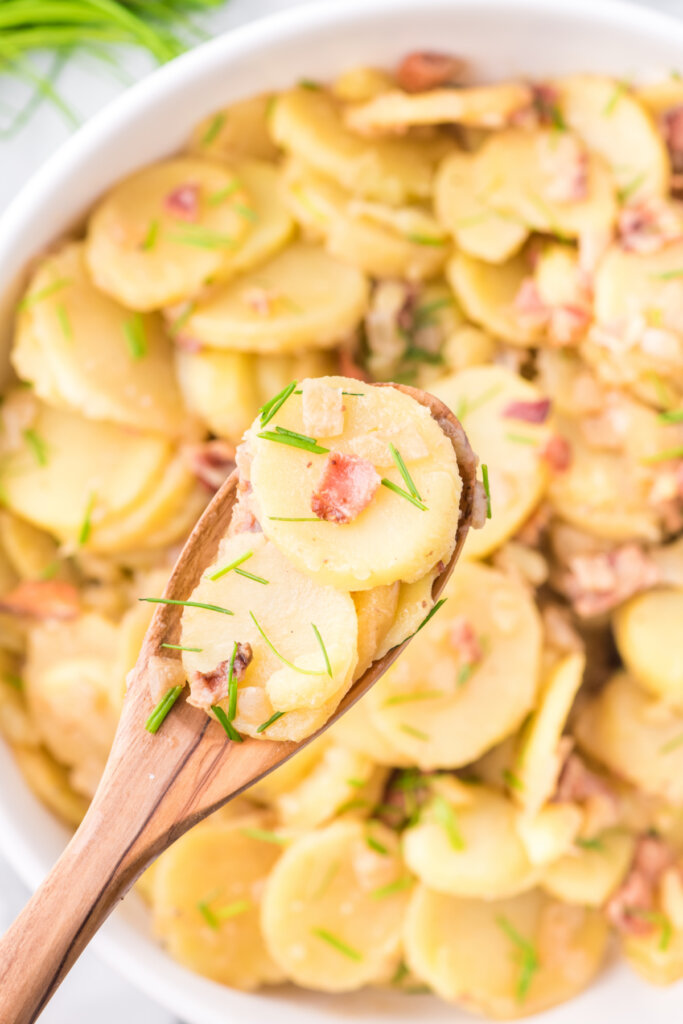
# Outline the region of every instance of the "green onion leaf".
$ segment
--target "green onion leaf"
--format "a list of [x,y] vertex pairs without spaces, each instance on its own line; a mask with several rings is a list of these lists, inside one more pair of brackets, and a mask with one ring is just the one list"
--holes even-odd
[[438,247],[443,247],[447,244],[447,240],[444,238],[418,233],[407,233],[404,236],[407,241],[423,246]]
[[262,428],[268,423],[296,389],[297,382],[293,381],[280,392],[263,405],[259,411],[260,415],[260,424]]
[[188,302],[176,318],[169,324],[168,329],[170,336],[175,337],[182,330],[194,311],[195,307],[195,302]]
[[326,666],[326,670],[329,677],[333,679],[333,674],[328,654],[324,642],[320,633],[315,624],[311,623],[314,632],[322,651]]
[[241,203],[233,203],[232,208],[242,217],[252,223],[258,222],[258,215],[255,210]]
[[683,422],[683,409],[677,409],[675,410],[669,410],[659,413],[658,418],[660,422],[667,423],[676,423]]
[[386,478],[381,478],[381,484],[393,492],[407,500],[421,510],[425,511],[428,510],[426,505],[423,501]]
[[137,600],[151,603],[182,606],[189,607],[194,607],[217,612],[228,615],[234,615],[234,612],[220,606],[205,603],[172,599],[143,597]]
[[179,244],[212,250],[231,248],[236,246],[235,239],[230,236],[197,226],[193,227],[187,225],[182,232],[168,236],[169,241]]
[[365,840],[368,847],[374,851],[382,855],[389,855],[389,851],[387,847],[370,835],[366,835]]
[[652,273],[650,276],[655,279],[664,280],[669,280],[683,277],[683,267],[662,272]]
[[4,680],[14,689],[19,692],[24,691],[24,683],[21,677],[11,672],[5,672],[3,675]]
[[253,551],[250,550],[236,559],[226,566],[216,571],[207,577],[209,581],[215,581],[221,578],[231,571],[235,569],[253,556]]
[[575,839],[574,843],[578,847],[585,850],[604,852],[605,847],[601,839],[597,837],[591,838],[584,838],[580,837]]
[[266,722],[262,723],[257,727],[256,732],[260,734],[267,730],[267,729],[284,715],[284,712],[278,711],[273,714]]
[[387,707],[416,701],[434,699],[444,696],[443,690],[429,690],[411,693],[399,694],[384,700],[382,706]]
[[491,497],[488,466],[487,464],[482,463],[481,470],[482,468],[482,479],[486,497],[486,518],[491,519],[492,514]]
[[403,723],[399,727],[404,733],[422,741],[428,741],[429,735],[411,725]]
[[78,547],[83,547],[89,539],[92,531],[92,516],[96,500],[96,496],[94,492],[90,494],[87,502],[84,517],[79,532],[77,541]]
[[271,843],[271,844],[284,846],[288,842],[287,838],[272,831],[258,828],[245,828],[239,829],[244,836],[257,840]]
[[237,680],[234,674],[234,664],[238,649],[238,644],[235,640],[229,664],[228,681],[228,706],[227,719],[231,724],[236,716],[237,702],[237,693],[238,689]]
[[671,942],[673,935],[673,928],[671,922],[667,916],[661,912],[648,910],[635,907],[631,907],[626,910],[627,916],[636,917],[654,925],[660,929],[660,940],[658,944],[659,950],[663,952],[667,950]]
[[660,748],[659,753],[666,754],[671,752],[683,746],[683,733],[681,733],[664,744]]
[[290,517],[268,516],[269,520],[287,522],[324,522],[318,517]]
[[642,458],[640,462],[648,464],[680,459],[683,458],[683,446],[677,446],[672,448],[664,450],[658,453]]
[[503,780],[509,788],[520,792],[524,790],[524,785],[522,781],[515,773],[508,769],[504,769],[502,773]]
[[403,642],[404,643],[411,639],[425,627],[430,620],[446,602],[448,598],[440,598],[430,610],[415,631],[406,638]]
[[201,146],[207,146],[214,142],[224,125],[226,120],[226,112],[220,111],[213,117],[201,139]]
[[63,303],[59,303],[56,307],[56,312],[62,334],[67,341],[73,339],[73,329],[66,309]]
[[408,875],[392,883],[373,889],[370,896],[374,899],[383,899],[411,888],[414,884],[414,879]]
[[146,234],[141,245],[141,249],[144,251],[151,251],[155,246],[157,241],[159,229],[159,222],[157,219],[153,219],[150,223]]
[[262,431],[257,434],[259,438],[283,444],[302,449],[315,454],[326,454],[331,450],[317,444],[315,440],[304,435],[289,431],[286,431],[282,428],[276,428],[276,431]]
[[222,708],[218,705],[212,705],[211,708],[220,724],[221,725],[231,741],[239,743],[243,742],[243,738],[228,719],[228,717]]
[[218,205],[228,198],[243,187],[242,183],[239,179],[235,179],[234,181],[225,187],[208,196],[207,201],[209,205],[214,206]]
[[405,483],[407,488],[414,498],[422,501],[421,496],[410,474],[400,453],[391,442],[389,445],[391,455]]
[[310,930],[313,935],[325,942],[337,951],[352,960],[359,962],[363,960],[362,954],[352,947],[327,930],[320,928],[314,928]]
[[197,909],[211,929],[217,931],[219,928],[219,921],[209,906],[204,900],[197,903]]
[[31,449],[38,465],[42,467],[46,466],[48,462],[48,457],[47,453],[48,447],[46,442],[33,428],[28,428],[23,431],[23,435],[26,442]]
[[127,346],[132,360],[138,360],[144,357],[147,353],[148,346],[144,323],[140,314],[135,314],[124,322],[123,328]]
[[160,646],[164,648],[188,652],[197,653],[201,653],[203,649],[196,647],[190,647],[174,644],[166,643],[162,643]]
[[505,437],[508,441],[515,443],[536,446],[538,442],[535,438],[523,434],[512,432],[506,432]]
[[167,691],[146,721],[145,728],[149,732],[155,735],[182,692],[183,686],[176,686]]
[[460,829],[456,812],[450,803],[442,795],[438,794],[432,798],[431,807],[437,822],[445,831],[452,848],[458,851],[465,850],[465,842]]
[[306,670],[295,665],[283,656],[274,646],[261,627],[253,613],[250,610],[249,614],[257,629],[268,646],[277,658],[293,670],[301,674],[306,675],[317,676],[321,674],[321,670]]
[[35,292],[26,294],[18,304],[18,310],[23,311],[31,308],[37,303],[51,296],[60,290],[72,283],[68,278],[61,278]]
[[517,987],[517,1000],[521,1003],[526,997],[533,978],[540,967],[538,955],[533,945],[527,940],[523,938],[506,917],[501,915],[495,919],[499,927],[520,953],[520,972]]

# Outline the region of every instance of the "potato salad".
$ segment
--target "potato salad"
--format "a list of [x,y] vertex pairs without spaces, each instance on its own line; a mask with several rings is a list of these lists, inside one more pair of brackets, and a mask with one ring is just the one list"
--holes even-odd
[[[240,480],[230,528],[185,609],[178,644],[186,693],[237,738],[299,739],[315,733],[374,659],[415,633],[404,653],[360,702],[294,757],[177,841],[138,884],[159,941],[177,961],[217,982],[245,990],[290,983],[335,995],[373,985],[407,994],[426,990],[466,1011],[492,1018],[524,1017],[573,998],[608,969],[613,945],[635,972],[657,986],[683,980],[683,97],[679,74],[641,83],[593,75],[482,83],[460,55],[413,52],[393,68],[353,68],[327,83],[303,79],[283,92],[248,97],[205,117],[180,151],[114,185],[77,228],[34,261],[17,307],[0,417],[0,728],[31,788],[62,820],[78,823],[99,781],[120,713],[126,678],[177,554],[200,512],[236,466]],[[480,459],[486,506],[438,603],[432,585],[452,553],[461,483],[452,446],[424,407],[400,386],[429,390],[457,415]]]

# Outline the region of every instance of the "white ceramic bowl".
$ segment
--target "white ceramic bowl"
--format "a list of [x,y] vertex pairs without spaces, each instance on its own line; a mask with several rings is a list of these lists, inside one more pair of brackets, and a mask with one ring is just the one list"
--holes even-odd
[[[325,79],[353,64],[392,64],[399,55],[416,48],[449,50],[467,57],[479,79],[592,70],[624,76],[654,76],[679,67],[683,50],[683,23],[638,7],[607,0],[329,0],[312,7],[298,7],[213,40],[151,75],[88,123],[38,172],[0,221],[0,323],[7,324],[28,260],[81,218],[102,191],[129,171],[178,148],[196,122],[219,106],[264,89],[282,87],[304,76]],[[459,1012],[428,997],[408,997],[371,990],[342,998],[286,989],[260,995],[243,995],[198,977],[171,961],[151,939],[144,907],[133,896],[115,914],[95,941],[102,956],[153,998],[190,1024],[330,1024],[352,1017],[363,1024],[417,1021],[427,1024],[463,1019]],[[0,743],[0,847],[25,882],[35,888],[68,839],[67,833],[30,793],[6,749]],[[666,1024],[683,1019],[683,989],[652,990],[622,967],[614,967],[583,997],[537,1018],[550,1024],[591,1024],[619,1020],[620,1024]]]

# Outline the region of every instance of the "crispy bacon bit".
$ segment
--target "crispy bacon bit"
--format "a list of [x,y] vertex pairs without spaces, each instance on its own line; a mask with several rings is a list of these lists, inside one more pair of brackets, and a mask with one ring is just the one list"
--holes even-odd
[[607,903],[607,916],[614,927],[622,933],[629,935],[648,935],[656,928],[656,923],[646,916],[652,911],[655,905],[656,889],[661,875],[672,865],[674,858],[671,850],[665,842],[656,835],[644,835],[638,841],[631,867],[625,880]]
[[580,756],[572,751],[567,758],[561,770],[554,798],[556,802],[582,803],[594,797],[606,797],[613,801],[615,795],[605,780],[589,769]]
[[397,85],[406,92],[422,92],[457,82],[461,80],[466,67],[465,61],[452,55],[429,51],[417,51],[407,55],[400,63],[396,73]]
[[341,524],[347,524],[357,517],[370,503],[381,483],[381,479],[374,467],[369,461],[358,456],[345,454],[340,452],[332,452],[328,455],[317,491],[312,495],[311,508],[315,515],[324,520]]
[[660,580],[660,571],[655,561],[642,547],[634,543],[629,543],[606,553],[602,552],[574,556],[568,559],[568,569],[560,581],[562,587],[577,614],[583,618],[599,615],[612,609],[634,595],[655,585]]
[[190,467],[199,481],[211,492],[216,492],[235,467],[235,447],[224,440],[215,439],[189,448],[188,453]]
[[551,406],[551,401],[547,398],[531,401],[513,401],[508,404],[503,411],[502,416],[505,418],[509,418],[530,423],[541,424],[545,422],[549,414]]
[[668,149],[675,178],[683,173],[683,104],[666,111],[661,122],[661,130]]
[[550,337],[557,345],[564,346],[575,344],[583,338],[591,322],[591,316],[588,310],[574,304],[567,304],[551,307],[550,322],[548,332]]
[[[189,702],[198,707],[208,707],[218,703],[228,697],[229,687],[229,674],[230,660],[224,660],[210,672],[194,672],[190,683],[191,695]],[[253,659],[253,652],[250,644],[238,642],[233,665],[233,677],[239,684],[243,679],[247,668]]]
[[543,82],[532,85],[532,107],[541,126],[563,128],[563,120],[559,105],[559,92],[552,86]]
[[557,472],[564,472],[568,470],[572,462],[572,450],[569,441],[564,437],[560,435],[552,435],[543,446],[540,452],[540,456],[545,460],[552,471]]
[[618,223],[619,242],[624,250],[643,254],[655,253],[669,243],[680,238],[683,234],[683,223],[680,216],[672,205],[657,197],[651,197],[625,206],[619,212]]
[[481,644],[472,624],[464,615],[458,615],[452,621],[449,631],[449,644],[458,654],[461,666],[473,666],[479,663],[483,657],[483,650]]
[[165,197],[164,204],[165,210],[177,219],[192,223],[197,223],[200,213],[200,187],[195,183],[184,183],[175,188]]
[[551,203],[568,204],[585,200],[588,195],[588,173],[589,167],[587,150],[578,137],[568,132],[560,134],[554,133],[551,136],[545,135],[540,137],[539,154],[540,166],[544,179],[543,193],[546,200]]
[[0,597],[0,612],[17,616],[41,619],[69,620],[77,617],[80,611],[80,604],[78,591],[72,584],[57,580],[44,581],[25,581],[19,584],[12,590]]
[[317,438],[328,438],[340,435],[344,428],[344,408],[341,388],[329,385],[324,380],[314,379],[306,379],[302,385],[302,404],[304,433]]
[[547,325],[549,317],[549,309],[542,299],[536,283],[533,277],[527,277],[522,282],[513,302],[513,308],[520,326],[524,329],[530,331],[539,331],[544,329]]

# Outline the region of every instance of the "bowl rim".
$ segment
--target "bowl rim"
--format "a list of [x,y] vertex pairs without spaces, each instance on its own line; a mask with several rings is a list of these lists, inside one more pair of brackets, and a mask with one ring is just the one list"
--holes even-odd
[[[621,27],[627,22],[630,33],[677,38],[683,46],[683,19],[628,0],[320,0],[275,12],[216,36],[145,76],[89,119],[44,162],[0,215],[0,298],[23,267],[13,254],[17,241],[30,229],[41,203],[67,185],[82,163],[101,146],[126,133],[128,119],[150,110],[196,77],[204,77],[208,68],[233,56],[256,55],[264,46],[283,43],[322,29],[333,33],[337,26],[359,25],[382,14],[390,17],[458,11],[509,17],[516,12],[574,19],[577,23]],[[210,1006],[210,992],[229,993],[235,1020],[259,1021],[261,1014],[274,1014],[273,1001],[268,996],[242,993],[202,978],[178,964],[172,963],[163,951],[150,946],[149,940],[121,923],[116,913],[92,943],[98,955],[146,994],[173,1013],[194,1021],[200,1007],[202,1024],[225,1024],[225,1009]],[[15,800],[4,798],[4,785],[0,791],[0,850],[20,878],[34,890],[45,873],[46,858],[28,838]],[[278,1004],[278,1021],[282,1024],[300,1024],[316,1016],[316,1012],[287,1000]],[[0,769],[18,777],[9,749],[0,740]]]

